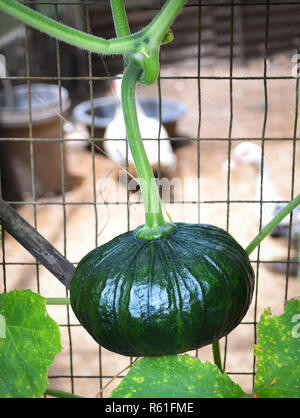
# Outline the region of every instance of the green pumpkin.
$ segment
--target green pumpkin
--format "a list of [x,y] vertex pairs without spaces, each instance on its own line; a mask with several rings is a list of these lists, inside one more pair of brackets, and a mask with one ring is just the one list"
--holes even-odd
[[238,325],[248,310],[252,297],[254,285],[254,273],[247,255],[241,246],[224,230],[210,225],[177,223],[175,232],[161,239],[149,241],[136,238],[136,230],[121,235],[88,253],[79,263],[72,280],[70,289],[71,305],[76,316],[82,325],[99,344],[109,350],[128,356],[151,356],[177,354],[202,347],[226,335]]

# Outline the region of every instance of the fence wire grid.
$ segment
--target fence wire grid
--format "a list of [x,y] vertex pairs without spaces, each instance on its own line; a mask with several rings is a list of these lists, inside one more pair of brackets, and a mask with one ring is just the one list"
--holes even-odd
[[[161,51],[161,73],[155,86],[142,89],[141,93],[151,92],[158,100],[159,118],[162,125],[161,109],[166,90],[169,96],[174,90],[184,103],[187,94],[193,93],[195,108],[188,104],[187,115],[171,138],[174,144],[184,141],[189,144],[178,148],[180,158],[193,154],[194,162],[193,175],[199,179],[204,177],[203,184],[212,193],[204,193],[200,182],[192,194],[185,199],[173,200],[166,205],[171,216],[178,205],[191,209],[191,221],[204,222],[209,211],[215,216],[215,223],[237,236],[257,205],[259,216],[258,222],[247,227],[254,237],[262,227],[263,205],[287,202],[297,194],[298,95],[300,50],[299,33],[300,1],[226,1],[204,2],[190,0],[186,5],[174,24],[174,44]],[[99,191],[115,166],[109,166],[109,159],[99,152],[103,138],[95,126],[94,99],[111,94],[109,84],[123,69],[123,60],[82,52],[42,35],[25,25],[17,24],[0,13],[0,18],[7,20],[7,27],[0,32],[0,52],[5,58],[7,72],[1,76],[2,84],[25,85],[29,93],[27,133],[20,137],[18,131],[0,127],[0,148],[10,143],[18,145],[27,140],[31,189],[29,193],[14,196],[2,190],[4,198],[75,265],[87,251],[102,244],[117,234],[133,228],[142,203],[140,199],[133,201],[128,188],[117,202],[101,195]],[[255,360],[253,346],[257,341],[257,324],[261,311],[259,307],[261,290],[270,297],[265,307],[272,305],[272,298],[279,297],[282,309],[287,299],[300,293],[299,283],[291,274],[292,267],[299,265],[293,250],[292,215],[285,238],[285,259],[270,250],[272,243],[262,245],[250,256],[256,275],[256,288],[251,310],[233,334],[221,340],[221,351],[224,370],[245,389],[252,392],[255,373]],[[69,306],[48,306],[49,314],[59,323],[64,347],[49,370],[50,387],[86,396],[106,397],[124,376],[135,360],[109,353],[92,341],[76,320]],[[29,288],[45,297],[69,296],[64,287],[3,230],[1,246],[1,291],[7,292],[15,288]],[[113,22],[108,1],[50,1],[23,1],[28,5],[59,20],[106,38],[114,37]],[[205,170],[225,160],[230,161],[236,144],[252,142],[261,146],[260,194],[254,198],[248,194],[247,179],[251,178],[242,167],[239,175],[247,174],[242,191],[236,191],[237,175],[230,169],[222,172],[222,190],[208,179]],[[42,134],[34,126],[34,95],[31,90],[35,82],[53,84],[59,87],[59,102],[56,133],[53,137],[48,125]],[[39,196],[39,180],[36,175],[37,161],[36,144],[56,144],[59,148],[58,159],[60,192]],[[263,181],[269,154],[289,168],[279,176],[287,191],[282,199],[264,198]],[[158,11],[164,2],[151,0],[129,0],[125,2],[131,29],[138,29]],[[75,124],[70,115],[76,104],[90,99],[92,107],[88,139],[75,129],[73,137],[66,134],[66,122]],[[279,106],[289,111],[289,128],[276,135],[267,125],[274,118],[280,118],[272,100],[276,84],[283,99]],[[247,134],[243,134],[243,126],[237,129],[234,122],[239,119],[239,100],[250,107],[257,106],[253,111],[258,115],[254,135],[249,135],[248,120],[244,120]],[[276,289],[280,289],[280,295],[273,295],[272,284],[265,285],[266,267],[275,263],[286,266],[284,272],[276,276]],[[73,162],[81,178],[77,186],[68,188],[68,166]],[[210,346],[192,353],[203,361],[212,359]],[[65,113],[63,99],[63,86],[70,92],[71,109]],[[80,234],[92,225],[92,230],[82,251]],[[260,88],[256,104],[254,88],[253,98],[248,97],[247,89],[252,84]],[[219,109],[207,117],[206,105]],[[239,225],[235,225],[237,210],[243,210]],[[293,96],[285,101],[285,84]],[[184,129],[191,119],[195,130]],[[6,177],[2,157],[1,178]],[[288,156],[284,155],[281,146],[289,148]],[[53,157],[49,154],[43,163],[48,164]],[[212,124],[210,131],[205,127],[208,119]],[[239,99],[240,86],[246,94]],[[240,239],[247,245],[248,235]],[[7,155],[10,164],[18,163]],[[209,85],[213,86],[208,100]],[[99,181],[99,166],[103,178]],[[111,208],[117,204],[116,214]],[[209,164],[214,152],[216,158]],[[281,58],[288,65],[281,65]],[[216,105],[220,99],[222,108]],[[128,148],[126,159],[128,169]],[[90,180],[85,182],[85,174]]]

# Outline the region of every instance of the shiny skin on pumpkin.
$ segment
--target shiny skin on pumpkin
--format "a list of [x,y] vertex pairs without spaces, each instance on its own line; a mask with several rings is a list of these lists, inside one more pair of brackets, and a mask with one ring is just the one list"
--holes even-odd
[[159,240],[148,241],[135,238],[136,231],[130,231],[117,237],[87,254],[78,265],[72,280],[70,289],[71,305],[77,318],[82,325],[99,344],[109,350],[128,356],[151,356],[175,354],[202,347],[226,335],[238,325],[247,312],[252,299],[254,284],[254,273],[247,255],[241,246],[225,231],[212,225],[176,223],[176,232]]

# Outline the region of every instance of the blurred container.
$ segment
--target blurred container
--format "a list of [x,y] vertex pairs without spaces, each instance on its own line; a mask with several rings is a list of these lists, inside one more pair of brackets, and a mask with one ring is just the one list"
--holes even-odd
[[[32,198],[32,168],[34,172],[34,177],[36,197],[58,194],[62,193],[61,141],[60,140],[61,133],[60,116],[60,98],[58,86],[47,84],[31,84],[32,132],[32,138],[48,138],[53,140],[47,141],[32,141],[34,167],[31,167],[31,160],[30,133],[29,129],[30,125],[28,103],[28,85],[20,85],[13,88],[13,94],[14,106],[8,106],[4,91],[0,91],[0,137],[5,138],[20,138],[24,140],[0,140],[0,160],[2,187],[2,194],[5,200],[24,200]],[[62,112],[65,117],[70,105],[69,95],[67,89],[61,88]],[[65,154],[64,165],[65,191],[72,189],[72,178],[68,170],[67,158]]]
[[[103,138],[107,125],[113,120],[116,108],[120,104],[115,97],[106,97],[104,98],[97,98],[93,100],[94,116],[94,120],[92,117],[91,101],[88,101],[81,103],[74,108],[72,115],[73,119],[84,124],[91,130],[92,123],[94,122],[94,138]],[[186,105],[180,101],[170,98],[163,98],[161,102],[161,120],[168,133],[169,137],[176,137],[176,126],[179,119],[183,117],[186,112]],[[138,101],[146,115],[154,118],[159,119],[159,102],[157,98],[144,96],[138,99]]]

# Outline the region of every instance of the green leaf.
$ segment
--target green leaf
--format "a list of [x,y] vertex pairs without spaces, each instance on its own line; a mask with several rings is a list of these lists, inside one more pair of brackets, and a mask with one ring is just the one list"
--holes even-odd
[[114,398],[213,398],[233,398],[246,396],[242,389],[229,378],[226,374],[222,374],[217,367],[208,362],[202,363],[196,358],[192,358],[189,354],[158,357],[146,357],[136,361],[131,369],[117,388],[113,390],[111,397]]
[[258,343],[255,347],[255,352],[257,359],[257,371],[255,381],[255,396],[265,398],[300,398],[300,300],[294,299],[287,303],[285,311],[282,315],[271,317],[270,310],[265,310],[258,324]]
[[29,290],[15,290],[5,294],[0,294],[0,314],[5,320],[5,334],[4,338],[0,338],[0,398],[7,397],[38,397],[42,396],[48,386],[47,371],[53,361],[55,356],[61,349],[60,338],[60,334],[58,326],[48,315],[46,311],[46,300],[38,294],[34,293]]

